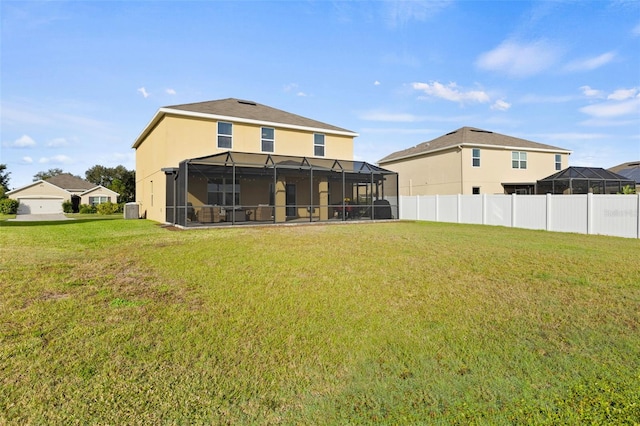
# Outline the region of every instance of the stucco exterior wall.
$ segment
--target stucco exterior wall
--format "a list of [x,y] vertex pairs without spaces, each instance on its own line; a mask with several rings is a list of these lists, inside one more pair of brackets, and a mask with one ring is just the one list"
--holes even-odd
[[[216,154],[230,150],[217,148],[217,121],[193,117],[186,117],[167,114],[156,125],[143,141],[136,149],[136,199],[140,206],[140,212],[148,218],[160,222],[165,222],[166,190],[166,180],[161,168],[177,167],[182,160]],[[314,131],[280,128],[273,126],[263,126],[274,128],[274,155],[285,155],[314,157]],[[233,122],[231,151],[261,153],[261,125]],[[323,133],[325,137],[325,158],[353,160],[353,137]],[[194,204],[206,204],[206,183],[204,193],[200,192],[189,201]]]
[[420,195],[453,194],[460,193],[462,184],[461,159],[461,150],[456,147],[449,150],[442,151],[433,155],[416,157],[380,165],[385,168],[398,173],[399,195]]

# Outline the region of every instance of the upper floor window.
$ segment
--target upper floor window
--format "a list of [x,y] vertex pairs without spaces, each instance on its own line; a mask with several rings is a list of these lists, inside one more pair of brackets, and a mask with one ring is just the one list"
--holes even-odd
[[555,170],[560,171],[562,168],[561,154],[556,154],[555,157]]
[[275,132],[273,128],[269,128],[263,127],[261,130],[261,148],[262,152],[274,152],[274,134]]
[[322,134],[314,134],[314,154],[315,156],[324,157],[325,153],[325,136]]
[[480,167],[480,149],[475,148],[473,149],[472,150],[472,166],[475,167]]
[[526,169],[527,167],[527,153],[525,152],[512,152],[512,168],[517,169]]
[[218,148],[225,148],[232,149],[232,123],[222,122],[218,122],[218,131],[217,140]]

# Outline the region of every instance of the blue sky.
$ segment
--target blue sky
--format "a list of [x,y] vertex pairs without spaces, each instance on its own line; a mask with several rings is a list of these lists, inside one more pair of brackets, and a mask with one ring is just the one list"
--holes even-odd
[[1,21],[1,148],[0,163],[7,164],[12,189],[30,183],[35,173],[56,167],[81,176],[94,165],[135,167],[132,143],[161,106],[233,97],[247,99],[356,131],[355,158],[374,163],[392,152],[412,146],[464,126],[472,126],[573,150],[569,164],[609,168],[622,162],[640,160],[640,2],[636,1],[493,1],[411,1],[341,2],[319,1],[237,2],[105,1],[1,1]]

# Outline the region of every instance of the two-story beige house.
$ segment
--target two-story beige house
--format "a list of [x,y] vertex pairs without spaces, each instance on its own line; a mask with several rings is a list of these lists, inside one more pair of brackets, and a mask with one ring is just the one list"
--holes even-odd
[[397,200],[397,178],[395,173],[364,162],[353,161],[354,139],[358,134],[349,130],[250,101],[230,99],[161,107],[132,145],[136,152],[136,199],[142,216],[156,221],[192,226],[253,221],[267,222],[344,220],[352,217],[391,218],[391,204],[384,199]]
[[407,149],[395,152],[385,157],[378,162],[380,166],[399,173],[399,195],[468,194],[500,194],[504,193],[535,194],[536,181],[567,167],[570,151],[565,149],[471,127],[464,127],[432,140]]

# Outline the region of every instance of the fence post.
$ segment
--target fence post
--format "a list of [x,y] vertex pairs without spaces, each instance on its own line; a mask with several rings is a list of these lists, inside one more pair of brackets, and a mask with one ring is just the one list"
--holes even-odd
[[587,235],[591,235],[593,232],[593,194],[588,192],[587,197],[587,207],[586,211],[587,219],[587,229],[586,231]]
[[549,231],[551,230],[551,212],[552,214],[551,205],[551,194],[547,192],[546,197],[546,230]]
[[435,204],[434,202],[435,208],[435,221],[438,222],[439,220],[439,196],[437,193],[435,196]]
[[511,197],[511,227],[516,227],[516,193],[514,192]]
[[416,220],[421,220],[420,215],[420,210],[419,206],[420,202],[420,197],[418,194],[416,197]]
[[637,196],[637,220],[637,238],[640,239],[640,193],[638,193]]
[[457,223],[461,223],[461,194],[457,194]]
[[485,225],[486,223],[486,218],[487,214],[486,210],[487,208],[487,204],[486,200],[487,198],[487,194],[485,193],[486,194],[482,194],[482,224]]

